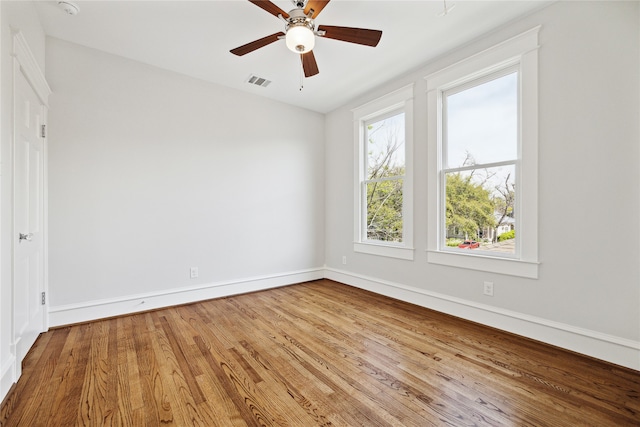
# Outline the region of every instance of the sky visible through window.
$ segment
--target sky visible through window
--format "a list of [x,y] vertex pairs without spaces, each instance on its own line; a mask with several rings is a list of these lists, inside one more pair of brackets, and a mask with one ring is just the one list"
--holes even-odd
[[472,156],[476,163],[483,164],[517,159],[518,105],[518,76],[515,72],[505,76],[451,95],[447,97],[447,125],[448,133],[447,138],[448,156],[446,168],[462,167],[468,155]]
[[403,237],[403,208],[404,204],[403,185],[403,178],[405,174],[405,112],[391,113],[385,117],[366,123],[366,177],[366,239],[371,240],[402,243]]
[[457,246],[457,239],[482,240],[481,249],[513,253],[515,248],[511,240],[507,243],[495,244],[500,241],[512,239],[516,236],[506,232],[515,230],[516,164],[518,157],[518,128],[519,124],[518,73],[514,71],[491,80],[453,90],[445,95],[446,127],[443,140],[446,190],[446,236],[448,246]]
[[404,133],[404,113],[399,113],[390,117],[371,123],[367,127],[367,143],[368,177],[371,180],[372,167],[379,166],[382,162],[390,169],[405,166]]

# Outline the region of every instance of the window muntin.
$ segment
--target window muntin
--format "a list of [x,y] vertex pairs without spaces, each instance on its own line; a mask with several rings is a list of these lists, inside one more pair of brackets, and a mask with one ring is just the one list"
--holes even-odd
[[[511,67],[443,91],[442,98],[442,168],[440,172],[440,179],[443,186],[439,203],[442,238],[440,245],[442,250],[463,252],[469,254],[482,254],[487,251],[491,256],[513,256],[517,255],[516,225],[518,221],[515,206],[517,198],[516,183],[519,147],[519,89],[517,68]],[[477,241],[480,245],[471,249],[457,247],[464,240]]]

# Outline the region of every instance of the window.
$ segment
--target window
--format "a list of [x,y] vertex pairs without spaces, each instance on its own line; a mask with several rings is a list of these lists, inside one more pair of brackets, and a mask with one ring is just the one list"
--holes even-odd
[[537,35],[540,28],[536,28],[426,77],[428,91],[429,187],[428,262],[533,278],[537,277],[538,266],[537,251]]
[[362,204],[366,215],[363,225],[364,240],[394,243],[403,243],[403,218],[402,214],[403,204],[403,183],[405,172],[405,148],[404,127],[405,115],[403,111],[394,111],[387,117],[378,117],[373,120],[364,122],[364,137],[363,144],[365,151],[363,158],[365,162],[363,169],[365,173],[362,194],[365,199]]
[[356,145],[356,182],[354,214],[354,251],[413,260],[412,211],[412,177],[411,172],[413,100],[413,86],[411,85],[390,94],[354,110],[354,121]]
[[[487,255],[512,256],[516,253],[516,233],[504,232],[506,224],[512,226],[514,231],[516,222],[515,202],[518,198],[516,184],[518,152],[519,105],[518,84],[518,68],[510,67],[499,72],[444,91],[442,95],[442,166],[439,179],[445,184],[440,203],[441,238],[446,239],[440,244],[443,249],[458,251],[470,248]],[[479,245],[463,245],[464,241],[473,241]]]

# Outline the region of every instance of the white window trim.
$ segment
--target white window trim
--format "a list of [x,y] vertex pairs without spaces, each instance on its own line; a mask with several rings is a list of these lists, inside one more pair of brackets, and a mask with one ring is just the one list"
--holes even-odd
[[[411,260],[414,258],[413,237],[413,99],[414,85],[410,84],[395,91],[352,110],[354,119],[354,172],[354,252]],[[399,243],[390,243],[379,241],[366,240],[363,236],[362,183],[365,177],[364,164],[364,122],[394,110],[401,110],[405,115],[405,175],[403,179],[403,241]]]
[[[538,135],[538,36],[540,25],[521,34],[425,77],[427,83],[428,125],[428,210],[427,262],[431,263],[530,278],[538,278]],[[518,229],[519,258],[492,257],[486,254],[447,252],[440,238],[442,225],[440,220],[439,203],[443,190],[440,185],[441,155],[441,144],[442,94],[445,90],[513,65],[518,65],[520,74],[520,92],[521,96],[519,161],[517,211],[520,215]]]

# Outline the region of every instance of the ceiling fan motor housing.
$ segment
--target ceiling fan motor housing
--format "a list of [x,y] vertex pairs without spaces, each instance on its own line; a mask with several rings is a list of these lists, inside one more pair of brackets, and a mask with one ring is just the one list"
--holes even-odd
[[315,23],[310,17],[305,14],[303,9],[299,8],[289,11],[289,17],[286,19],[287,23],[285,31],[286,33],[286,41],[287,45],[292,51],[300,53],[306,53],[313,49],[315,42]]

